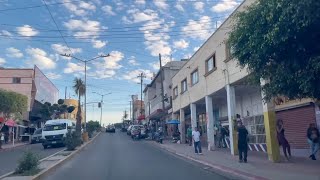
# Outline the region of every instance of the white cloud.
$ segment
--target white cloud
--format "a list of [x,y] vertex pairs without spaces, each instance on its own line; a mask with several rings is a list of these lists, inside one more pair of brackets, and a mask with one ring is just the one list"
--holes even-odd
[[75,37],[80,39],[83,38],[95,37],[99,35],[99,32],[101,28],[100,23],[101,22],[89,20],[80,20],[72,19],[67,22],[64,22],[64,26],[68,28],[70,30],[78,30],[74,34]]
[[0,58],[0,65],[2,65],[6,63],[5,59],[4,58]]
[[192,56],[192,54],[190,53],[186,54],[183,56],[183,59],[190,59]]
[[[69,48],[68,47],[61,44],[52,44],[51,47],[57,54],[70,54]],[[82,49],[80,48],[70,48],[70,49],[72,52],[72,54],[81,53],[82,51]],[[62,57],[65,59],[73,59],[70,57]]]
[[110,15],[113,16],[117,14],[112,10],[112,6],[108,5],[106,5],[102,7],[102,10],[108,15]]
[[9,32],[5,30],[2,30],[0,33],[0,35],[8,36],[12,36],[13,35]]
[[104,79],[113,77],[116,73],[114,70],[105,70],[101,69],[103,70],[98,70],[93,73],[89,73],[88,76],[90,76],[96,79]]
[[184,12],[184,9],[181,3],[177,3],[175,6],[175,8],[182,12]]
[[155,5],[156,6],[161,9],[167,9],[169,7],[167,3],[166,4],[165,0],[153,0],[153,1]]
[[135,0],[135,4],[141,5],[145,5],[146,1],[144,0]]
[[110,55],[111,56],[103,58],[104,61],[102,62],[96,62],[95,64],[98,69],[120,69],[122,66],[118,63],[124,58],[124,54],[122,52],[116,51],[112,51],[111,50]]
[[203,2],[199,1],[194,3],[194,8],[199,11],[202,12],[203,12],[204,4]]
[[212,27],[212,23],[210,17],[206,16],[202,16],[198,21],[194,20],[189,20],[188,24],[184,27],[182,27],[182,32],[183,32],[185,36],[190,37],[196,39],[200,39],[204,40],[208,38],[212,33],[214,29]]
[[154,20],[158,18],[158,14],[154,10],[148,9],[141,11],[137,9],[131,9],[133,10],[128,10],[127,13],[128,13],[127,17],[123,17],[122,20],[125,21],[123,22],[128,24],[132,23],[136,23],[148,21]]
[[60,74],[58,74],[51,72],[47,73],[46,76],[50,79],[61,79],[62,75]]
[[234,0],[222,0],[222,1],[212,7],[211,9],[213,12],[222,13],[220,12],[230,11],[236,8],[239,4],[239,3]]
[[137,62],[134,56],[132,56],[128,59],[129,61],[128,60],[129,64],[134,65],[132,66],[136,66],[140,64],[138,63]]
[[29,56],[30,56],[28,62],[27,60],[27,64],[32,65],[36,65],[41,69],[54,69],[56,67],[56,63],[51,58],[45,51],[39,48],[27,48],[26,51]]
[[[69,73],[82,72],[80,73],[84,72],[85,68],[84,69],[84,64],[76,63],[69,62],[67,65],[68,66],[64,69],[64,73],[68,73],[67,74]],[[90,69],[88,66],[87,69]]]
[[195,46],[193,50],[196,51],[201,47],[199,46],[196,47]]
[[19,58],[23,57],[23,52],[22,54],[20,50],[13,47],[8,47],[10,48],[6,48],[7,53],[6,56],[8,57],[15,58]]
[[174,48],[180,49],[184,49],[188,47],[189,46],[189,42],[188,42],[183,39],[176,41],[173,42],[174,46]]
[[131,81],[136,83],[140,82],[140,79],[136,76],[139,76],[141,73],[142,71],[146,77],[147,80],[151,80],[152,76],[153,78],[153,73],[149,70],[142,69],[138,69],[136,70],[130,71],[123,75],[122,77],[123,79]]
[[89,2],[80,1],[76,3],[73,3],[68,0],[63,0],[63,4],[69,11],[75,15],[79,16],[83,16],[87,15],[90,11],[95,11],[96,7],[95,5]]
[[99,49],[105,46],[107,43],[106,41],[96,40],[97,39],[92,39],[92,43],[94,48]]
[[17,33],[23,36],[31,37],[37,35],[39,32],[35,29],[29,25],[25,25],[23,26],[15,28],[17,29]]
[[[158,61],[154,63],[150,63],[150,66],[156,71],[158,71],[160,68],[160,64]],[[163,66],[172,60],[167,56],[163,56],[165,57],[162,57],[162,66]]]

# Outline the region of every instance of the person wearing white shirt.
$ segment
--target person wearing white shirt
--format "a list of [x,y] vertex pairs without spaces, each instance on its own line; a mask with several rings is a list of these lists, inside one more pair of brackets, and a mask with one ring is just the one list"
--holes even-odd
[[202,154],[202,152],[200,140],[200,132],[199,132],[197,127],[194,128],[196,129],[192,132],[192,136],[194,143],[195,153],[198,154]]

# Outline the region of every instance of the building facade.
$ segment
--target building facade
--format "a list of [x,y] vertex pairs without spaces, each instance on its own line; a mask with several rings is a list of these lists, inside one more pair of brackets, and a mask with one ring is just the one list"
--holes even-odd
[[[186,60],[179,61],[173,61],[169,62],[162,67],[162,78],[161,75],[161,70],[155,75],[150,84],[148,84],[144,90],[144,100],[146,120],[151,121],[157,122],[159,126],[164,126],[165,121],[172,118],[172,78],[180,69],[186,62]],[[162,84],[163,82],[163,98],[162,95]]]
[[23,112],[23,120],[27,121],[31,120],[30,113],[36,103],[42,103],[48,102],[52,104],[57,103],[59,92],[55,86],[41,71],[36,65],[33,69],[29,69],[1,68],[0,71],[0,88],[5,90],[12,91],[25,95],[28,99],[28,107],[26,112]]
[[277,104],[274,102],[264,102],[260,86],[248,85],[247,81],[249,74],[246,68],[239,67],[236,60],[230,58],[231,50],[227,43],[228,35],[234,24],[232,17],[236,12],[243,11],[255,1],[253,0],[245,0],[235,11],[209,38],[182,67],[172,78],[172,92],[173,96],[172,105],[172,119],[180,119],[181,142],[185,142],[185,136],[187,127],[191,126],[193,129],[197,127],[201,130],[202,137],[201,141],[208,146],[209,151],[215,149],[214,127],[221,125],[225,127],[229,130],[229,137],[224,140],[233,155],[237,154],[237,146],[236,121],[240,119],[247,128],[249,132],[249,149],[255,151],[260,151],[267,152],[270,160],[277,161],[279,154],[279,145],[276,138],[275,122],[276,120],[275,116],[284,120],[287,138],[292,145],[293,154],[298,156],[307,152],[308,147],[305,134],[309,123],[319,123],[319,106],[315,104],[313,100],[302,100]]

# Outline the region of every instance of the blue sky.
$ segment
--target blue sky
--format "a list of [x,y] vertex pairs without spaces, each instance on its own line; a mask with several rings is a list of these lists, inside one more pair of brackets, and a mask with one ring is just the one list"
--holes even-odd
[[[112,94],[104,97],[104,115],[103,120],[106,124],[120,121],[124,110],[129,110],[130,94],[141,94],[137,76],[142,72],[146,75],[145,83],[149,83],[153,73],[157,72],[159,67],[157,54],[161,53],[164,63],[173,60],[191,57],[194,53],[235,8],[241,3],[236,0],[178,0],[94,0],[88,1],[82,0],[46,0],[47,8],[42,0],[0,0],[0,66],[15,68],[31,67],[35,64],[45,73],[60,90],[60,97],[64,98],[64,88],[68,88],[68,94],[72,99],[74,94],[72,89],[73,79],[84,76],[84,65],[76,60],[60,56],[61,53],[71,54],[79,58],[88,59],[98,55],[110,53],[110,57],[95,60],[88,64],[88,81],[87,102],[93,102],[100,101],[101,97],[92,92],[97,92],[103,94],[111,92]],[[100,110],[88,104],[88,110],[87,120],[98,119]],[[53,19],[51,17],[49,11],[51,12]]]

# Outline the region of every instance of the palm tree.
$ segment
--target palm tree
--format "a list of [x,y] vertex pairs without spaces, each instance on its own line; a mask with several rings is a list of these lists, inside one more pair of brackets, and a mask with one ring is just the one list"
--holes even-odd
[[82,96],[85,94],[86,88],[85,90],[85,85],[82,79],[80,78],[75,78],[74,81],[73,90],[74,88],[75,92],[78,96],[78,105],[77,109],[78,108],[76,120],[76,132],[79,134],[81,134],[81,123],[82,119],[81,112],[81,107],[80,103],[81,97]]

